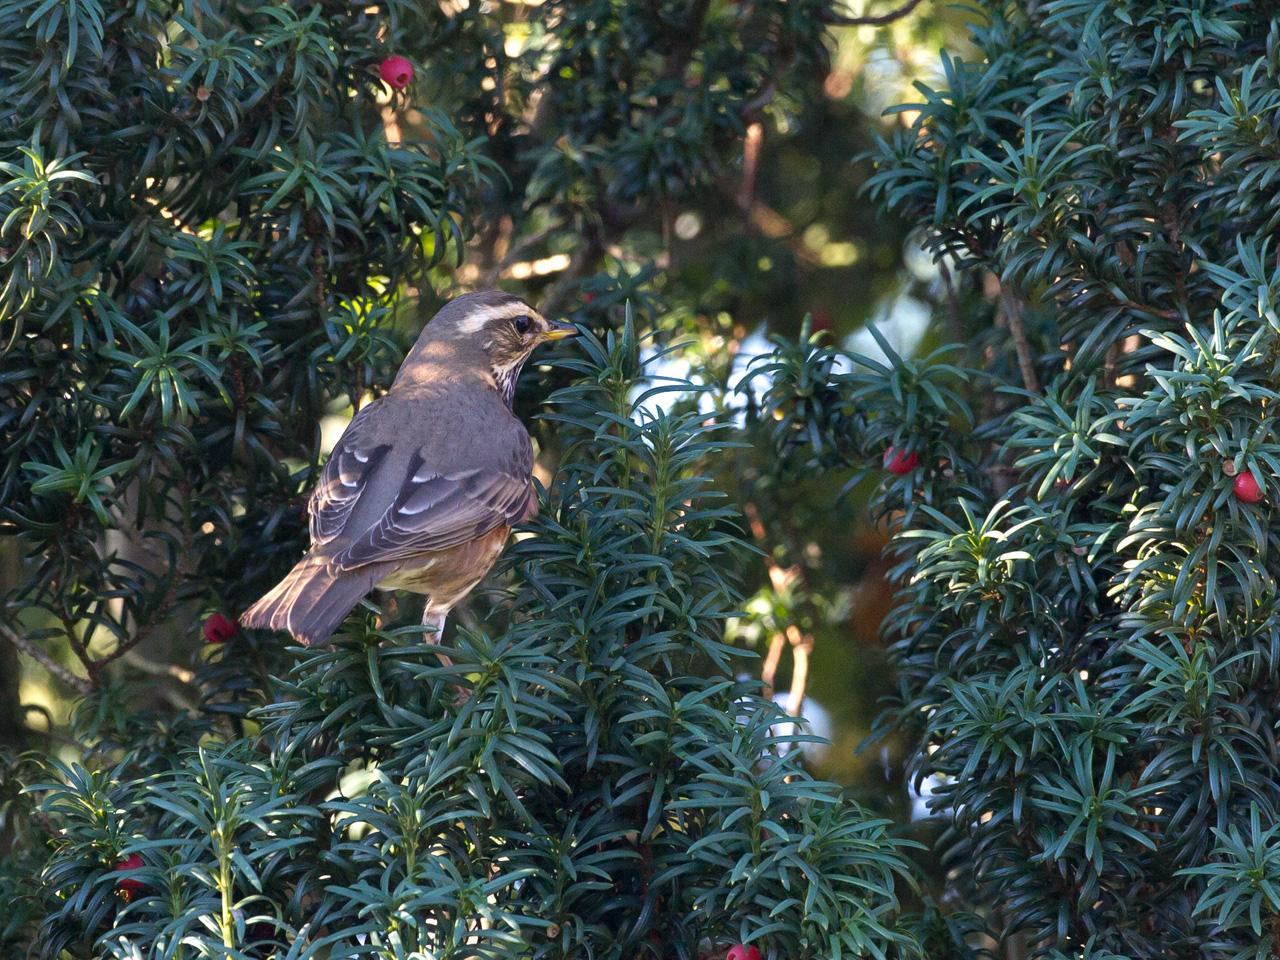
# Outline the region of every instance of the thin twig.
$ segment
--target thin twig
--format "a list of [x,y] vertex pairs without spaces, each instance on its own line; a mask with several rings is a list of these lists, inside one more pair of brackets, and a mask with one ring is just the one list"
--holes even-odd
[[568,227],[569,223],[567,218],[559,218],[550,225],[520,239],[510,247],[506,254],[485,273],[481,284],[486,287],[492,286],[512,264],[516,262],[528,251],[548,239],[556,233]]
[[794,717],[801,717],[806,691],[810,657],[814,644],[813,638],[801,632],[798,626],[790,624],[786,632],[787,638],[791,645],[793,664],[793,670],[787,710],[788,714]]
[[[789,623],[785,628],[771,635],[769,647],[762,667],[761,676],[767,698],[774,698],[776,674],[785,644],[790,644],[792,658],[792,672],[787,711],[790,716],[800,716],[805,698],[810,658],[814,643],[813,637],[805,633],[794,623]],[[785,568],[771,558],[768,563],[768,572],[771,588],[777,596],[788,592],[792,583],[798,579],[805,585],[806,596],[812,589],[802,562]],[[747,500],[743,509],[753,536],[762,545],[767,544],[767,531],[757,505]],[[793,537],[788,537],[792,551],[799,554]]]
[[775,692],[775,682],[776,672],[780,662],[786,639],[785,634],[779,630],[771,636],[767,653],[762,665],[761,678],[765,689],[764,693],[767,698],[772,699]]
[[0,633],[19,651],[26,654],[39,663],[51,674],[83,695],[88,695],[94,687],[89,680],[76,675],[56,661],[46,652],[5,624],[0,622]]
[[840,26],[880,26],[888,24],[909,15],[923,0],[909,0],[901,6],[884,14],[876,16],[845,16],[833,13],[825,13],[821,18],[828,24]]
[[748,125],[743,144],[743,171],[738,206],[746,214],[748,225],[752,223],[750,214],[754,207],[759,160],[764,133],[763,123],[756,121]]
[[1166,319],[1171,320],[1175,320],[1179,319],[1179,314],[1172,309],[1160,308],[1137,302],[1131,299],[1125,299],[1120,301],[1123,306],[1134,311],[1146,313]]
[[718,178],[716,184],[726,198],[731,201],[738,213],[745,219],[748,232],[756,232],[783,245],[798,259],[815,266],[822,266],[821,259],[803,243],[794,224],[776,210],[754,196],[749,207],[742,206],[742,186],[726,178]]
[[1112,389],[1116,386],[1118,363],[1120,352],[1120,344],[1114,341],[1107,349],[1104,357],[1103,378],[1104,385],[1108,389]]
[[755,96],[745,102],[740,110],[740,116],[744,124],[748,126],[761,120],[765,109],[775,98],[782,74],[789,70],[795,58],[795,50],[789,45],[780,51],[778,58],[774,61],[771,75]]
[[939,271],[945,290],[951,334],[956,343],[963,343],[965,339],[961,312],[957,293],[950,269],[944,259],[939,259],[938,264]]
[[124,662],[145,673],[155,676],[166,676],[185,684],[190,684],[194,682],[195,676],[193,672],[176,664],[155,662],[147,658],[133,649],[129,649],[123,656]]
[[93,658],[89,653],[87,645],[76,633],[74,619],[64,610],[56,614],[63,627],[63,631],[72,650],[85,668],[90,678],[95,678],[97,665]]
[[778,84],[777,78],[771,78],[754,97],[745,102],[740,112],[743,121],[749,125],[759,121],[765,108],[770,104],[776,95]]
[[607,245],[595,231],[590,231],[573,256],[569,265],[561,274],[560,278],[548,287],[542,298],[540,310],[544,315],[553,316],[558,314],[572,287],[580,278],[592,270],[607,249]]
[[1038,394],[1042,391],[1035,371],[1033,357],[1023,322],[1019,303],[1007,287],[1002,287],[1001,296],[1004,312],[1014,344],[1024,386],[1029,392]]

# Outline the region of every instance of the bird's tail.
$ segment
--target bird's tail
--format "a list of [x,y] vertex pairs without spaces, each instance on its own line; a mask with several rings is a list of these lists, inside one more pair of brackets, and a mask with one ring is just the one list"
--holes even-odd
[[333,575],[324,557],[304,556],[286,577],[240,616],[239,621],[243,627],[288,631],[296,639],[308,646],[315,646],[326,642],[349,612],[372,587],[372,578],[358,572]]

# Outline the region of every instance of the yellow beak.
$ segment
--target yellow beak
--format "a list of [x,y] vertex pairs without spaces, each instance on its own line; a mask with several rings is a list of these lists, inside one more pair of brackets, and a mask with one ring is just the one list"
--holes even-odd
[[558,340],[577,335],[579,331],[573,324],[561,321],[551,321],[549,327],[543,334],[543,340],[550,341]]

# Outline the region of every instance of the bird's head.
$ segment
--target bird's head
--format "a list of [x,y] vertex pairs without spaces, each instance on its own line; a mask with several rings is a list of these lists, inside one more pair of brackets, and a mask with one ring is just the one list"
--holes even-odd
[[501,291],[488,290],[466,294],[446,303],[426,325],[402,371],[410,366],[415,356],[448,364],[456,368],[479,365],[492,375],[495,384],[510,404],[519,372],[535,348],[546,342],[574,335],[577,331],[573,324],[549,320],[521,298]]

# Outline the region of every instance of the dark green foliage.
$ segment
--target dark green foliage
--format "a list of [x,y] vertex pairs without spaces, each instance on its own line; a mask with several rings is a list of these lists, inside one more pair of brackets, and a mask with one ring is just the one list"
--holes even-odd
[[[961,293],[978,290],[986,270],[989,307],[962,317],[968,347],[945,366],[936,358],[863,364],[853,376],[831,377],[832,351],[786,347],[770,360],[780,446],[806,449],[823,464],[874,467],[887,443],[919,450],[920,468],[882,484],[876,506],[895,520],[898,600],[887,626],[901,674],[901,699],[885,719],[916,738],[915,777],[931,779],[950,902],[984,914],[1000,945],[1047,957],[1260,959],[1280,953],[1280,892],[1275,833],[1280,826],[1280,628],[1275,498],[1280,495],[1280,445],[1276,433],[1280,351],[1276,178],[1280,171],[1280,23],[1267,6],[1220,2],[1142,4],[1055,0],[1034,5],[982,3],[975,62],[944,58],[947,87],[908,107],[919,116],[881,151],[874,191],[928,228],[928,246],[960,271]],[[1233,477],[1248,470],[1266,496],[1253,505],[1233,495]]]
[[373,382],[385,383],[399,357],[385,324],[398,301],[398,283],[460,246],[459,220],[487,165],[441,116],[429,120],[427,140],[387,145],[375,112],[376,63],[387,13],[300,14],[290,4],[97,6],[8,2],[0,5],[0,137],[16,160],[0,165],[0,318],[8,348],[0,381],[0,489],[5,533],[17,533],[41,566],[8,603],[11,622],[22,617],[36,640],[65,635],[93,679],[106,662],[98,651],[108,639],[125,649],[184,604],[189,612],[246,598],[243,587],[217,574],[229,563],[261,572],[301,531],[297,494],[313,478],[316,419],[335,398],[357,398]]
[[[807,776],[772,728],[784,715],[731,673],[741,655],[722,641],[723,623],[737,596],[723,562],[737,549],[728,509],[695,470],[723,450],[722,430],[694,411],[655,416],[643,412],[651,394],[635,391],[637,343],[628,336],[587,342],[581,381],[550,400],[570,451],[540,516],[506,561],[516,576],[503,606],[515,614],[501,635],[460,630],[446,667],[416,627],[376,630],[361,621],[332,649],[296,653],[276,703],[254,712],[261,734],[196,746],[190,738],[166,757],[132,749],[114,768],[59,767],[59,782],[31,787],[56,834],[45,876],[49,914],[42,937],[46,953],[101,956],[478,957],[698,957],[739,940],[757,941],[772,957],[882,956],[911,943],[895,926],[906,865],[884,827]],[[145,889],[122,905],[112,865],[134,852],[144,860],[131,874]],[[237,641],[223,650],[227,658],[243,656]]]
[[[317,455],[315,421],[334,399],[359,395],[371,381],[385,382],[397,359],[384,322],[398,302],[397,283],[458,248],[458,220],[486,165],[443,119],[432,120],[429,140],[390,147],[382,137],[373,101],[385,14],[298,12],[292,4],[129,4],[0,2],[0,421],[0,535],[19,538],[27,561],[16,578],[5,571],[3,625],[49,656],[71,647],[81,685],[101,691],[80,707],[76,729],[95,764],[129,758],[131,769],[153,770],[216,727],[217,713],[238,714],[263,695],[272,655],[206,680],[207,710],[175,715],[156,687],[115,671],[132,648],[161,657],[197,646],[202,611],[244,602],[267,571],[295,553],[302,532],[299,493],[312,477]],[[7,954],[26,948],[39,921],[35,903],[46,821],[30,816],[19,790],[34,777],[28,763],[0,765],[5,821],[0,831],[0,884],[8,909],[1,939]],[[97,847],[94,869],[114,863],[115,841]]]
[[[525,292],[553,308],[575,290],[594,293],[570,315],[619,328],[626,301],[650,322],[661,308],[655,266],[675,198],[722,204],[747,129],[775,99],[810,97],[825,56],[824,3],[696,4],[340,4],[0,1],[0,547],[20,546],[23,564],[1,570],[0,639],[44,677],[86,696],[28,754],[0,753],[0,953],[52,957],[695,957],[749,938],[773,958],[912,954],[916,944],[899,923],[905,848],[877,821],[809,777],[775,731],[781,712],[759,696],[723,635],[742,555],[731,512],[702,479],[725,453],[724,429],[689,411],[658,417],[640,412],[636,334],[591,341],[586,357],[540,373],[568,384],[539,438],[554,488],[498,579],[502,602],[460,610],[447,667],[402,610],[354,616],[334,649],[289,652],[275,636],[238,634],[222,645],[205,644],[199,623],[216,610],[232,617],[296,559],[305,541],[304,499],[323,457],[322,430],[384,387],[439,290],[496,282],[517,257],[573,254],[554,286],[533,276]],[[415,57],[417,82],[394,96],[377,80],[377,62],[393,51]],[[505,42],[522,24],[533,41],[509,58]],[[634,227],[626,264],[614,254]]]

